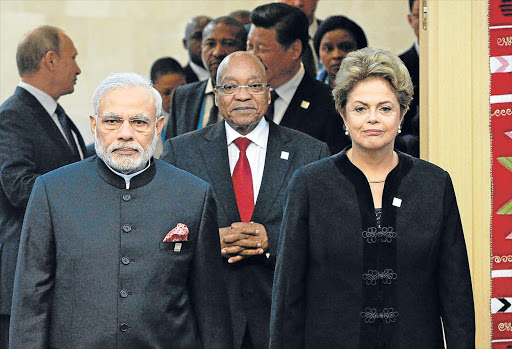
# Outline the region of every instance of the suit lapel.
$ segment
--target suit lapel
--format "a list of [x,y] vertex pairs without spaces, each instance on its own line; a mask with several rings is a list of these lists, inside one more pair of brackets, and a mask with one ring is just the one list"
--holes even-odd
[[[278,126],[272,122],[269,122],[269,132],[264,170],[260,189],[252,217],[253,221],[263,221],[267,211],[271,209],[273,204],[286,180],[287,176],[294,154],[287,144],[291,140],[283,134]],[[287,160],[282,158],[288,156]]]
[[204,136],[205,142],[201,142],[199,146],[211,184],[216,196],[218,205],[223,209],[230,222],[240,222],[241,220],[238,210],[230,171],[228,155],[226,135],[224,122],[219,122],[208,131]]
[[308,80],[309,79],[307,74],[305,74],[294,95],[279,125],[295,129],[297,129],[299,124],[302,119],[302,114],[310,107],[308,103],[311,103],[311,93],[309,93]]
[[20,87],[17,87],[15,94],[19,96],[19,98],[23,100],[26,105],[30,107],[37,116],[35,119],[38,121],[48,134],[48,139],[56,144],[61,151],[66,154],[69,158],[75,161],[74,157],[73,152],[69,145],[53,120],[49,114],[34,96],[24,89]]
[[208,80],[198,83],[195,88],[191,90],[189,97],[189,103],[187,103],[190,107],[189,112],[185,116],[184,120],[184,124],[186,132],[191,131],[197,129],[200,118],[201,110],[205,96],[204,94]]

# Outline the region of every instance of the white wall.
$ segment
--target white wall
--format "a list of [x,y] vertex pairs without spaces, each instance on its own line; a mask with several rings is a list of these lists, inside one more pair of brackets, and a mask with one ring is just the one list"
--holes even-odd
[[[2,102],[12,94],[19,80],[15,59],[16,46],[24,33],[39,25],[48,24],[62,28],[72,39],[79,53],[77,60],[82,70],[73,94],[62,97],[59,101],[77,124],[87,142],[92,142],[87,116],[91,113],[91,95],[98,83],[110,73],[120,71],[133,71],[147,75],[153,61],[162,56],[172,56],[185,65],[188,57],[181,43],[184,27],[189,18],[202,14],[217,17],[239,9],[251,9],[270,1],[254,0],[50,0],[0,0],[0,101]],[[398,54],[406,50],[415,39],[406,19],[408,9],[407,0],[319,0],[316,17],[324,18],[330,15],[343,14],[357,22],[366,32],[370,45],[384,48]]]

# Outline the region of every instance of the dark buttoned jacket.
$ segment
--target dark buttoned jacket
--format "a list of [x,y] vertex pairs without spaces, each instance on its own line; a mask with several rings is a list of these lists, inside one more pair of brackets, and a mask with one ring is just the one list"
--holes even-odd
[[[10,339],[12,348],[228,348],[232,346],[232,335],[229,327],[230,317],[225,286],[220,278],[222,259],[220,255],[215,203],[209,185],[196,177],[158,160],[152,160],[151,166],[140,174],[132,178],[128,190],[123,178],[115,174],[95,156],[47,174],[37,180],[29,203],[23,228],[14,291]],[[185,224],[189,230],[187,242],[163,242],[164,238],[179,223]]]
[[[21,230],[26,206],[34,183],[37,177],[60,167],[80,160],[80,156],[74,154],[66,140],[49,114],[33,95],[21,87],[17,87],[13,95],[0,106],[0,314],[10,314],[13,282]],[[86,148],[82,138],[76,126],[68,119],[71,129],[75,134],[83,154],[86,155]]]
[[470,272],[463,232],[452,183],[449,174],[433,164],[399,153],[399,163],[387,176],[383,189],[381,218],[377,219],[370,186],[366,177],[348,158],[344,152],[304,167],[294,174],[288,189],[274,281],[271,324],[271,348],[417,348],[421,349],[444,348],[443,329],[447,348],[475,348],[475,317]]
[[[271,296],[275,259],[283,210],[284,194],[290,178],[295,170],[307,164],[325,157],[329,154],[328,147],[323,143],[299,132],[269,122],[269,131],[263,177],[251,220],[262,224],[267,231],[270,257],[263,255],[251,257],[230,265],[224,259],[224,275],[228,290],[232,314],[235,348],[240,348],[247,325],[254,344],[257,348],[268,348]],[[226,227],[241,221],[236,202],[230,171],[225,126],[225,122],[220,122],[215,125],[168,140],[161,159],[200,177],[211,184],[218,208],[218,217],[219,227]]]
[[[203,106],[207,84],[209,80],[206,80],[177,87],[174,91],[170,109],[169,118],[166,130],[165,137],[166,140],[173,137],[198,129],[202,106]],[[209,111],[205,111],[205,115],[209,116]]]
[[189,62],[184,68],[185,75],[186,79],[186,83],[191,83],[199,81],[198,77],[191,67]]

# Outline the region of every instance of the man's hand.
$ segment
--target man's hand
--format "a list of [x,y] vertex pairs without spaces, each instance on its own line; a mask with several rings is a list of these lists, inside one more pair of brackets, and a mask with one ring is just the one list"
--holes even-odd
[[222,255],[227,258],[229,263],[234,263],[251,256],[263,254],[268,248],[268,239],[265,227],[258,223],[252,222],[248,223],[236,222],[229,227],[220,228],[219,231]]

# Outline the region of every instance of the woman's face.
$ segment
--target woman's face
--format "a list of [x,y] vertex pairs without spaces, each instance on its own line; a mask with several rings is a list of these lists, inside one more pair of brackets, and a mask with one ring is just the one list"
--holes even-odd
[[357,83],[348,95],[345,111],[339,110],[352,140],[352,145],[354,149],[369,151],[374,150],[382,150],[388,148],[392,151],[394,146],[394,141],[405,112],[401,112],[399,103],[395,93],[389,82],[382,78],[378,77],[371,77]]
[[358,49],[356,41],[349,32],[341,29],[337,29],[326,33],[325,33],[320,42],[319,57],[323,65],[328,72],[331,86],[334,86],[334,82],[336,75],[340,68],[340,64],[347,54]]

